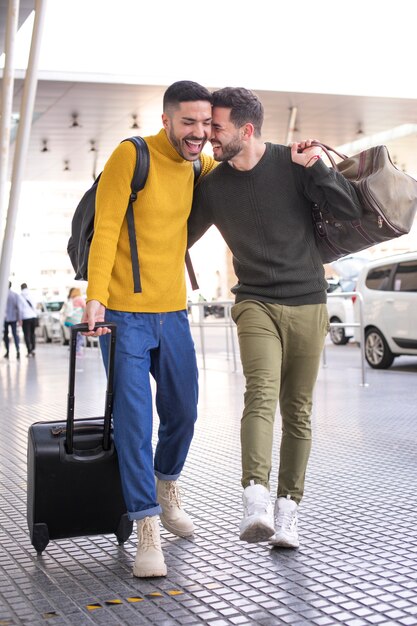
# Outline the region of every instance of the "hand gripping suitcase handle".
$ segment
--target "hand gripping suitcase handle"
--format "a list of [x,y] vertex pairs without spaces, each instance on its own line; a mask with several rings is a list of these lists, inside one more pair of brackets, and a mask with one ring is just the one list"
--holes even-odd
[[[70,348],[70,355],[69,378],[67,408],[66,437],[65,445],[69,454],[73,454],[74,424],[74,418],[75,396],[74,394],[75,386],[76,344],[77,332],[88,332],[88,324],[83,323],[71,325]],[[110,450],[111,440],[110,436],[113,400],[114,359],[116,340],[116,325],[113,323],[96,323],[94,330],[101,327],[106,327],[111,329],[110,340],[110,347],[108,356],[107,373],[107,382],[104,417],[103,444],[103,450]]]

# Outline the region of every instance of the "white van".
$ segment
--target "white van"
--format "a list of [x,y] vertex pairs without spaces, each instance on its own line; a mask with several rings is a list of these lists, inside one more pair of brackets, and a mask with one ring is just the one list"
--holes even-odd
[[[387,257],[369,262],[360,272],[355,289],[363,296],[364,325],[365,335],[365,356],[368,363],[374,369],[385,369],[390,367],[397,355],[417,355],[417,251],[399,255]],[[359,298],[354,302],[355,321],[359,322]],[[355,328],[355,340],[360,341],[358,329]]]
[[328,278],[327,301],[327,306],[330,322],[337,325],[330,327],[329,335],[332,342],[336,345],[345,345],[354,335],[354,327],[346,326],[338,326],[339,323],[346,324],[354,322],[353,298],[350,296],[343,296],[342,292],[353,292],[356,287],[356,282],[360,271],[369,261],[367,257],[351,255],[331,263],[328,267],[328,272],[332,273],[333,278]]

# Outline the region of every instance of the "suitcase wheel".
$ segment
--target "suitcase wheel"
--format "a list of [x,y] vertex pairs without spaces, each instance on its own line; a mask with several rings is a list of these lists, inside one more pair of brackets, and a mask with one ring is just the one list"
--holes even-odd
[[127,513],[126,513],[121,516],[117,530],[115,534],[118,541],[119,545],[124,543],[130,536],[132,532],[133,528],[133,521],[129,520]]
[[49,533],[47,524],[43,523],[34,523],[33,530],[32,534],[31,539],[32,544],[36,550],[40,554],[45,549],[49,542]]

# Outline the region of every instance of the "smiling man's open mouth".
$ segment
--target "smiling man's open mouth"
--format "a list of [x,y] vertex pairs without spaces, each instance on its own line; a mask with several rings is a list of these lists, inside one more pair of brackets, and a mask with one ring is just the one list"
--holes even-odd
[[204,144],[204,140],[200,139],[184,139],[184,141],[187,146],[187,147],[191,153],[196,153],[194,154],[200,153],[202,149]]

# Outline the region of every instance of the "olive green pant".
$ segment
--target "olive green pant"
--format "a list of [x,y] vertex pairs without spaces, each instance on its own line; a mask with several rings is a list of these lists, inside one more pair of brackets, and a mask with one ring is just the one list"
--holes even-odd
[[247,300],[232,306],[232,317],[237,325],[241,360],[246,383],[243,414],[241,424],[242,486],[247,487],[251,480],[268,488],[271,466],[274,420],[278,402],[282,419],[282,433],[278,481],[278,497],[289,495],[298,503],[303,495],[306,469],[311,447],[311,416],[313,391],[317,376],[325,337],[329,329],[327,309],[326,304],[290,306]]

